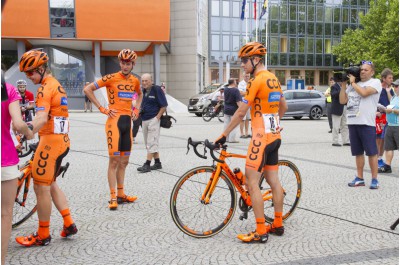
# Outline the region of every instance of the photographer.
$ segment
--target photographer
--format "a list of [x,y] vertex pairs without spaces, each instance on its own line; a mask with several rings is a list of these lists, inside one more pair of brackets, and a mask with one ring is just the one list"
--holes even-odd
[[342,82],[337,82],[333,81],[333,85],[331,85],[330,90],[331,103],[332,125],[332,146],[339,147],[342,145],[339,142],[339,130],[342,138],[342,142],[344,146],[350,146],[349,133],[347,122],[347,109],[345,105],[340,103],[339,96],[341,90],[341,86]]
[[375,72],[374,64],[369,61],[362,61],[360,68],[360,81],[356,83],[356,77],[352,74],[348,75],[350,85],[346,86],[346,82],[342,82],[339,98],[341,104],[347,104],[347,123],[349,128],[351,148],[352,155],[356,157],[357,174],[352,182],[348,183],[349,187],[365,186],[363,175],[363,171],[365,162],[364,152],[368,157],[372,178],[370,189],[377,189],[379,186],[377,178],[378,170],[378,165],[377,156],[378,152],[376,144],[375,113],[382,88],[379,79],[372,78]]

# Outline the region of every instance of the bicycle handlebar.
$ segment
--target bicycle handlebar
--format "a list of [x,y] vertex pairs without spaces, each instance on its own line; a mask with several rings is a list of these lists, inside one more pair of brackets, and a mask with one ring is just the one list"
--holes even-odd
[[[197,147],[200,144],[202,144],[210,150],[210,154],[213,159],[214,160],[220,163],[225,163],[225,161],[219,159],[215,156],[214,151],[220,149],[220,146],[216,145],[212,143],[207,139],[204,141],[193,141],[191,137],[188,138],[188,142],[187,149],[188,149],[187,153],[188,153],[190,149],[189,145],[192,145],[195,153],[198,157],[205,159],[207,159],[207,156],[205,156],[206,150],[206,148],[204,148],[204,155],[202,155],[198,152]],[[223,145],[222,148],[225,149],[227,148],[227,145]]]

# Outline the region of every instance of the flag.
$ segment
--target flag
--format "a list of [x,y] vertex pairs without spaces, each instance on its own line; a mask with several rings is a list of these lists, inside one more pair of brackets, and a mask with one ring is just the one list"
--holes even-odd
[[264,14],[266,13],[268,4],[268,0],[264,0],[264,4],[263,4],[259,19],[261,19]]
[[246,6],[246,0],[243,0],[242,6],[241,19],[242,20],[244,20],[245,16]]
[[254,20],[258,19],[257,18],[257,0],[254,0]]

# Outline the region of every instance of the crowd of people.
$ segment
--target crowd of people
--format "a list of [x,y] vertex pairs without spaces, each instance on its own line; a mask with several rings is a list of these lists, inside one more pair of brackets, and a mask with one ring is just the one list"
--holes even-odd
[[[68,103],[67,93],[53,76],[47,63],[50,57],[40,49],[33,49],[23,54],[19,63],[20,69],[33,84],[40,85],[36,95],[36,111],[33,120],[29,113],[34,109],[33,98],[26,89],[27,82],[19,79],[16,89],[9,84],[2,84],[2,95],[9,96],[2,103],[2,264],[6,254],[11,227],[12,210],[19,172],[17,168],[18,157],[12,144],[10,134],[11,120],[15,130],[23,134],[29,139],[37,132],[40,138],[37,149],[40,156],[34,157],[32,174],[37,201],[38,230],[30,235],[17,237],[15,241],[24,246],[47,245],[51,242],[50,229],[50,218],[53,202],[64,220],[60,233],[60,237],[69,237],[79,232],[72,218],[66,196],[55,180],[55,173],[70,150]],[[236,79],[229,79],[228,84],[215,99],[219,102],[224,98],[224,130],[214,143],[218,145],[238,142],[238,138],[251,138],[248,148],[245,169],[246,181],[255,215],[255,230],[249,233],[239,234],[238,239],[244,242],[266,242],[270,233],[281,236],[285,233],[282,220],[283,204],[283,190],[278,177],[278,152],[282,141],[280,120],[288,108],[277,77],[265,68],[266,46],[257,42],[249,42],[240,49],[239,55],[244,73],[242,80],[238,85]],[[91,83],[87,82],[83,90],[85,97],[85,112],[94,106],[107,117],[105,128],[109,158],[107,179],[110,192],[109,210],[117,210],[119,204],[135,202],[138,198],[125,192],[125,174],[131,153],[133,141],[141,124],[147,153],[145,164],[137,169],[141,174],[162,168],[159,150],[160,120],[168,105],[165,93],[165,85],[159,86],[154,84],[151,74],[146,73],[141,76],[141,81],[132,74],[138,54],[129,49],[123,49],[118,56],[120,71],[106,75]],[[356,162],[357,172],[349,187],[365,186],[364,175],[365,154],[368,158],[372,178],[370,188],[375,189],[379,188],[378,173],[390,173],[394,150],[398,150],[399,80],[393,81],[393,72],[386,68],[381,74],[381,80],[374,78],[375,68],[371,61],[362,61],[359,82],[354,75],[348,75],[349,82],[336,82],[332,79],[326,94],[329,107],[329,124],[332,135],[332,146],[336,147],[349,145]],[[272,190],[275,216],[273,224],[266,224],[262,197],[259,182],[262,173]],[[93,92],[105,86],[109,105],[103,107]],[[385,151],[385,161],[380,159]]]

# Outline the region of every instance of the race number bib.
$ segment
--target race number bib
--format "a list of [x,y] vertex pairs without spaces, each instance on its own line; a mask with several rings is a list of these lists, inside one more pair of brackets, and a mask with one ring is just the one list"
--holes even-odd
[[265,129],[265,133],[274,133],[279,132],[280,127],[279,120],[279,116],[276,114],[270,114],[266,113],[268,114],[263,114],[264,125]]
[[67,134],[69,131],[69,121],[67,117],[54,117],[54,133],[57,134]]

